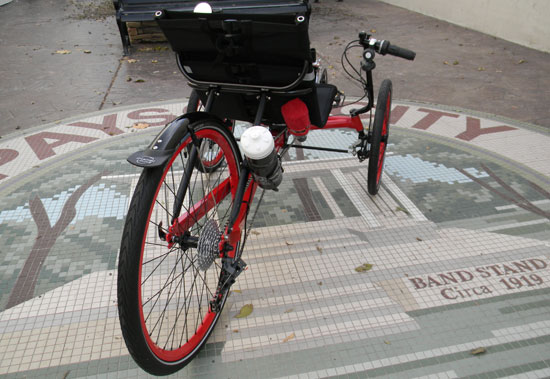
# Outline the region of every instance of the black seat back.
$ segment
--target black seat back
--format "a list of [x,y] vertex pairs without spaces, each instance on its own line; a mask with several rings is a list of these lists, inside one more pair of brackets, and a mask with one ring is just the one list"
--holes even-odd
[[258,92],[270,91],[262,121],[267,124],[285,123],[280,110],[282,105],[296,97],[301,98],[308,106],[311,122],[318,126],[323,126],[329,113],[321,114],[312,67],[314,56],[310,47],[308,28],[311,9],[307,0],[278,0],[272,1],[242,0],[238,1],[215,1],[209,2],[213,10],[211,14],[194,13],[191,7],[176,9],[163,10],[157,21],[177,55],[178,63],[183,74],[197,90],[201,99],[205,104],[208,89],[215,86],[218,93],[210,111],[222,118],[253,121],[258,108]]
[[202,14],[178,10],[165,10],[157,21],[177,55],[183,73],[193,83],[216,83],[226,87],[239,86],[255,86],[267,88],[284,88],[296,86],[307,72],[312,60],[309,46],[308,25],[310,9],[306,1],[275,1],[265,2],[253,1],[221,2],[211,2],[214,12],[210,14]]

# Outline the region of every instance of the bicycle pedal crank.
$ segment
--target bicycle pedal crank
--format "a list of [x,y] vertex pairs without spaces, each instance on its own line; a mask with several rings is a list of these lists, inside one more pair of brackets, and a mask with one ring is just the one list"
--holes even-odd
[[221,239],[221,233],[218,224],[215,220],[211,219],[206,222],[199,237],[197,245],[197,265],[200,271],[206,271],[211,266],[215,259],[215,258],[219,256],[219,246]]

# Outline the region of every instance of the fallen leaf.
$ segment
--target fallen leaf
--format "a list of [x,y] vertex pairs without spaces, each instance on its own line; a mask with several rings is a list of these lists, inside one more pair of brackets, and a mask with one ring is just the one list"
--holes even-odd
[[372,269],[373,265],[368,263],[366,263],[362,265],[355,268],[355,271],[358,272],[364,272],[368,271]]
[[397,211],[400,211],[405,213],[409,215],[410,214],[405,208],[398,206],[394,209]]
[[235,289],[234,291],[233,289],[233,292],[238,293],[242,293],[242,291],[240,290]]
[[57,54],[69,54],[72,52],[69,50],[58,50],[54,53]]
[[130,63],[136,63],[137,61],[137,59],[127,59],[127,62]]
[[459,61],[455,60],[453,63],[453,65],[458,65],[459,63]]
[[260,235],[260,232],[259,232],[255,230],[251,231],[251,233],[255,235]]
[[236,315],[235,318],[244,318],[248,316],[252,313],[253,309],[253,305],[251,304],[247,304],[243,306],[240,311],[239,314]]
[[142,79],[138,79],[134,81],[137,83],[142,83],[146,81]]
[[479,66],[477,70],[480,71],[485,71],[485,68],[481,66],[480,67]]
[[378,31],[375,29],[371,29],[370,31],[371,33],[375,33]]
[[295,338],[295,333],[293,333],[291,334],[285,338],[283,339],[283,343],[285,343]]
[[384,340],[384,343],[388,345],[392,344],[391,343],[390,341]]
[[286,310],[285,309],[284,313],[289,313],[293,311],[293,308],[290,308]]
[[291,243],[285,240],[286,245],[289,246],[293,245],[293,243]]
[[449,65],[449,62],[448,61],[444,61],[443,64],[448,65]]
[[149,127],[150,125],[150,124],[142,122],[136,122],[131,126],[135,129],[145,129]]
[[128,82],[132,81],[132,78],[131,77],[127,77],[126,81]]
[[475,349],[474,349],[470,351],[470,354],[474,355],[478,355],[486,353],[486,349],[484,347],[480,347]]
[[335,67],[333,65],[329,65],[328,67],[329,69],[333,69]]
[[157,46],[153,47],[147,47],[139,48],[138,51],[142,52],[159,51],[165,51],[169,50],[169,47],[163,46]]
[[319,286],[320,286],[324,283],[321,281],[317,283]]
[[237,333],[240,331],[237,329],[233,329],[232,331],[233,333]]
[[421,238],[417,237],[416,236],[416,240],[419,241],[423,241]]
[[528,62],[526,60],[522,59],[520,59],[517,64],[522,64]]
[[86,54],[90,54],[93,52],[90,50],[84,50],[82,51]]
[[158,60],[155,59],[150,62],[152,63],[158,63]]
[[321,247],[317,245],[316,244],[316,249],[321,255],[323,252],[323,251]]

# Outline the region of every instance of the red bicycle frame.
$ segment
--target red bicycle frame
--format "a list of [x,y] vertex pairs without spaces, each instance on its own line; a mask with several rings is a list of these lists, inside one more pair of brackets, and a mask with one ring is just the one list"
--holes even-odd
[[[224,233],[220,246],[221,255],[225,254],[226,257],[234,258],[236,253],[236,247],[239,241],[243,229],[246,216],[251,205],[258,185],[254,180],[250,180],[252,174],[246,169],[247,173],[241,171],[241,175],[246,174],[246,180],[240,180],[239,187],[243,183],[248,185],[239,204],[233,205],[239,208],[238,214],[234,222],[230,222]],[[359,116],[330,116],[327,121],[326,125],[322,128],[312,125],[310,126],[310,130],[331,129],[343,128],[356,130],[358,132],[362,132],[364,127]],[[286,142],[284,133],[280,133],[278,136],[274,136],[275,150],[279,151],[284,147]],[[237,193],[244,189],[238,188]],[[237,194],[235,201],[239,201]]]

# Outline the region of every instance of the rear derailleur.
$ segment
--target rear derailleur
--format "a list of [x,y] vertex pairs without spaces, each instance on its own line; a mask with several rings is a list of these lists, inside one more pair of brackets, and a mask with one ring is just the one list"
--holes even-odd
[[211,311],[217,313],[220,311],[224,295],[235,282],[237,277],[245,270],[247,265],[240,257],[235,259],[228,257],[222,257],[222,267],[217,289],[213,298],[210,302],[210,307]]

